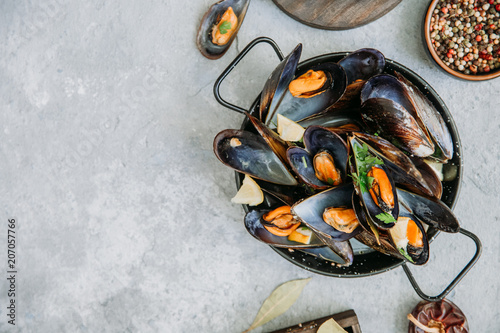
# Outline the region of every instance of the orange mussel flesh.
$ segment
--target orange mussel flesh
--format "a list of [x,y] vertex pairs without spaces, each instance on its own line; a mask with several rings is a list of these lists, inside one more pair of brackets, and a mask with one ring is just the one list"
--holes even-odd
[[342,232],[348,233],[352,233],[358,226],[359,222],[353,209],[344,207],[330,207],[326,208],[323,214],[323,220],[328,224],[334,228]]
[[378,167],[374,166],[368,171],[367,176],[373,178],[373,182],[369,192],[373,200],[377,206],[381,208],[385,212],[390,212],[394,207],[394,194],[392,185],[385,171]]
[[299,227],[300,223],[295,219],[291,213],[291,207],[286,205],[277,208],[263,215],[263,220],[273,225],[264,225],[264,228],[273,234],[277,236],[286,236],[290,235],[293,231]]
[[331,155],[327,152],[321,152],[316,154],[313,161],[315,172],[316,177],[323,182],[335,186],[339,185],[342,181],[340,171],[335,166],[334,160]]
[[324,87],[327,80],[327,76],[324,71],[318,70],[319,71],[309,70],[306,73],[300,76],[296,79],[290,82],[289,86],[289,90],[292,95],[297,98],[309,98],[317,95],[323,92],[322,88]]
[[214,25],[212,32],[212,42],[217,45],[223,45],[227,44],[230,40],[236,29],[238,25],[238,19],[233,10],[230,6],[224,13],[221,18],[216,25]]

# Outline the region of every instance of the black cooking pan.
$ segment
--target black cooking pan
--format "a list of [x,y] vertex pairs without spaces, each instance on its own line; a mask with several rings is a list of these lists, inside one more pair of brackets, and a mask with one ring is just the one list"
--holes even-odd
[[[327,276],[347,278],[369,276],[382,273],[402,265],[404,270],[417,294],[425,300],[434,301],[443,299],[458,283],[478,260],[482,249],[481,243],[477,236],[463,228],[458,231],[473,240],[476,246],[475,255],[447,287],[437,296],[426,295],[420,288],[413,276],[405,261],[391,257],[370,249],[362,245],[353,244],[355,257],[352,265],[348,267],[338,267],[325,260],[297,250],[291,251],[283,248],[271,247],[284,258],[296,265],[310,271]],[[457,175],[454,180],[443,183],[443,194],[441,200],[453,210],[460,191],[462,176],[462,151],[457,129],[448,108],[432,87],[414,72],[402,65],[387,58],[384,73],[392,74],[396,71],[403,75],[422,91],[438,110],[444,119],[450,131],[455,148],[454,156],[448,163],[456,167]],[[214,93],[218,102],[229,109],[243,114],[247,112],[258,117],[260,96],[255,101],[248,111],[226,101],[220,95],[219,88],[224,79],[254,46],[260,43],[267,43],[274,49],[280,61],[284,58],[278,46],[273,40],[266,37],[260,37],[251,42],[231,63],[224,71],[216,81],[214,87]],[[298,66],[297,71],[304,67],[309,68],[314,64],[329,62],[338,62],[350,52],[338,52],[321,55],[301,62]],[[430,227],[427,232],[430,241],[434,240],[440,232],[434,228]],[[246,116],[241,129],[255,131]],[[244,176],[236,171],[236,184],[239,189]],[[246,212],[253,208],[246,205],[243,205]]]

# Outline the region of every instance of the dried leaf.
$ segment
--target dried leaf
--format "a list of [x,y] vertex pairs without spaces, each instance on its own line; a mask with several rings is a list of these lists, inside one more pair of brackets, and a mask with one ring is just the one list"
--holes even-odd
[[317,332],[318,333],[348,333],[332,318],[322,324],[319,328]]
[[301,279],[289,281],[278,286],[264,302],[259,311],[251,326],[242,333],[248,332],[262,325],[284,313],[292,306],[300,295],[304,287],[312,278],[308,278],[306,279]]

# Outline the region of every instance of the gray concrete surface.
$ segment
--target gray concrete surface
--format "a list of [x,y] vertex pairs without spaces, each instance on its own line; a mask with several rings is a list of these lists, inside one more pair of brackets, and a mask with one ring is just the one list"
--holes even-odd
[[[2,205],[0,240],[0,332],[238,332],[248,328],[264,299],[280,283],[297,278],[313,277],[289,312],[255,331],[264,332],[352,308],[357,312],[363,332],[406,332],[406,315],[419,300],[401,269],[368,278],[340,279],[316,275],[290,264],[246,233],[242,224],[243,208],[229,202],[236,191],[232,172],[217,161],[212,151],[212,139],[221,129],[238,127],[243,117],[220,106],[211,94],[214,80],[244,46],[259,35],[272,37],[286,54],[301,41],[304,45],[302,60],[324,53],[373,47],[417,72],[436,89],[452,112],[463,143],[465,167],[461,194],[455,211],[463,226],[479,235],[484,245],[483,257],[449,297],[468,315],[472,332],[497,332],[500,315],[499,177],[500,171],[499,116],[500,80],[478,83],[459,81],[443,74],[427,57],[422,46],[420,28],[427,1],[406,0],[381,19],[366,26],[342,32],[323,31],[304,26],[286,16],[269,0],[253,0],[236,41],[224,57],[216,61],[204,59],[194,46],[198,23],[212,1],[111,1],[25,0],[0,2],[0,201]],[[432,244],[430,264],[413,270],[427,292],[437,294],[471,257],[474,247],[463,237],[445,235]],[[223,87],[224,97],[245,108],[254,100],[277,61],[271,50],[264,45],[242,62]],[[16,327],[7,323],[7,219],[17,218]]]

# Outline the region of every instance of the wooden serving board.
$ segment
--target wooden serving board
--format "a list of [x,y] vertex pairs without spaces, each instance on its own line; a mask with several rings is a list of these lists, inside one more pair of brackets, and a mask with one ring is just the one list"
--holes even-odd
[[278,7],[292,18],[304,24],[317,28],[331,30],[343,30],[355,28],[371,22],[383,16],[399,4],[403,0],[272,0]]
[[349,333],[361,333],[361,329],[356,315],[353,310],[349,310],[344,312],[332,315],[317,319],[279,330],[270,333],[316,333],[320,326],[326,321],[332,318]]

